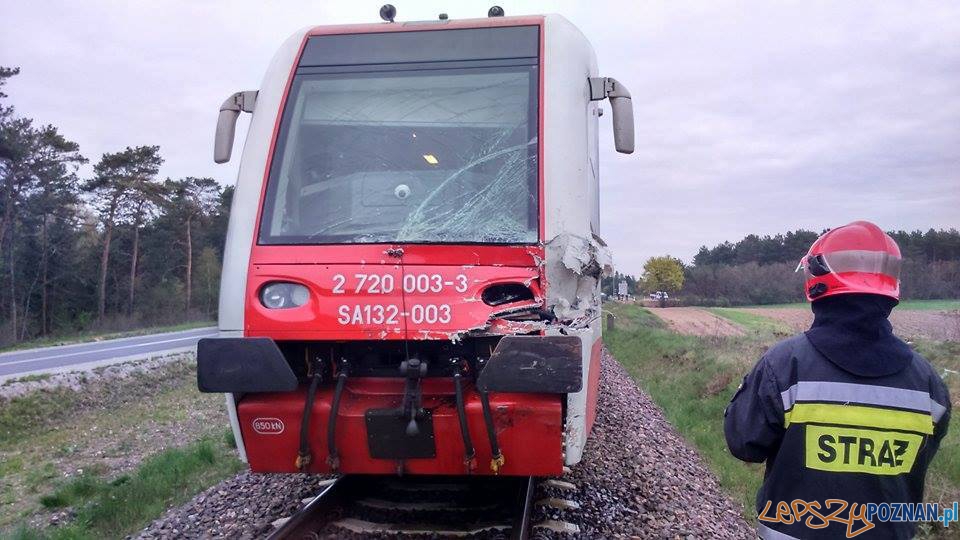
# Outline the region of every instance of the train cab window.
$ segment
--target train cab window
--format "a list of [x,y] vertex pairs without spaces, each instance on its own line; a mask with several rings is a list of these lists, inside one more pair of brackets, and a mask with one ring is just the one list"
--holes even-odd
[[538,241],[538,67],[531,65],[448,69],[413,69],[390,71],[297,74],[282,119],[265,198],[259,234],[260,244],[451,243],[529,244]]

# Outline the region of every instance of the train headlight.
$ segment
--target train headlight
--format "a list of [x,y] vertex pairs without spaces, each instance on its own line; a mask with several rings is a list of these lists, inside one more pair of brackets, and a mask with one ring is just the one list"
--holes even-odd
[[309,291],[305,286],[293,283],[275,282],[267,285],[261,289],[260,296],[261,303],[268,309],[285,309],[298,307],[304,305],[309,298]]

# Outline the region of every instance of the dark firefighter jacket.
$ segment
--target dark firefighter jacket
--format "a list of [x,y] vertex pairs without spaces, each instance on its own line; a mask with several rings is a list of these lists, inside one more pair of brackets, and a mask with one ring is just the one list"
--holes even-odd
[[[945,384],[926,360],[893,335],[887,317],[896,302],[872,295],[839,295],[814,302],[815,323],[808,332],[785,340],[770,348],[744,380],[725,412],[725,436],[732,455],[747,462],[766,462],[765,477],[756,502],[758,516],[771,504],[765,515],[775,518],[777,503],[799,500],[824,504],[827,499],[842,499],[849,503],[922,502],[925,473],[947,429],[951,405]],[[762,538],[845,538],[846,526],[835,522],[823,529],[808,528],[804,517],[800,523],[758,522]],[[874,521],[876,527],[858,538],[911,538],[915,533],[915,524]]]

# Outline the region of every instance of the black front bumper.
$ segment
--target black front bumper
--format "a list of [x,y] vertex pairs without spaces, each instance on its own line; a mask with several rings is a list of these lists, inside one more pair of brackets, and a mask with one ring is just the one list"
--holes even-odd
[[199,340],[197,349],[198,387],[201,392],[232,393],[257,392],[287,392],[297,389],[297,378],[274,341],[268,338],[208,338]]

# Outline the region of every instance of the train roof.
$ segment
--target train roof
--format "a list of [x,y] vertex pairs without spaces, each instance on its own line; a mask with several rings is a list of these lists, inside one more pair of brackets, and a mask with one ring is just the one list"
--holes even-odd
[[307,36],[355,33],[370,33],[435,30],[496,27],[508,26],[540,25],[549,17],[561,17],[558,15],[523,15],[525,16],[494,17],[463,19],[430,20],[334,25],[324,25],[312,26],[307,32]]

